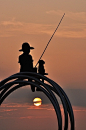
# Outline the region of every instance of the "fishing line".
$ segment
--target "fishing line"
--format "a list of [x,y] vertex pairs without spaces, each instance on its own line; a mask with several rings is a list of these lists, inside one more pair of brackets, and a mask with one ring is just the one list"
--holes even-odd
[[45,52],[48,46],[54,35],[62,21],[64,17],[65,13],[64,13],[59,23],[51,37],[48,42],[44,50],[37,63],[35,66],[36,67],[40,59],[41,59]]

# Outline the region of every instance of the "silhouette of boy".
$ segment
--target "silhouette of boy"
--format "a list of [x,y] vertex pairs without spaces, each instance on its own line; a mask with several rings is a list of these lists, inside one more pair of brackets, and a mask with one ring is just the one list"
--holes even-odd
[[19,61],[21,68],[20,67],[20,72],[29,72],[33,71],[33,60],[31,55],[29,54],[31,49],[35,49],[33,47],[29,47],[31,46],[26,42],[22,44],[22,49],[18,50],[21,51],[23,51],[23,55],[22,53],[19,57]]
[[[26,42],[22,44],[22,49],[21,49],[18,51],[23,51],[23,55],[22,53],[19,57],[20,68],[20,72],[32,72],[33,70],[33,60],[31,55],[29,54],[31,49],[35,49],[33,47],[29,47],[31,46]],[[31,90],[34,92],[35,91],[35,87],[33,86],[31,86]],[[29,79],[29,81],[30,81],[30,80]]]

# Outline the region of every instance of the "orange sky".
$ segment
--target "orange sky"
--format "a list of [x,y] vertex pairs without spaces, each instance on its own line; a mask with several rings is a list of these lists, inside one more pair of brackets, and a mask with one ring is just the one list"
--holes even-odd
[[[13,74],[19,72],[18,56],[21,54],[19,50],[21,47],[23,42],[29,42],[32,47],[36,48],[30,52],[32,53],[30,53],[33,57],[34,63],[34,67],[37,62],[45,47],[58,24],[63,14],[65,13],[65,16],[60,26],[52,40],[49,45],[42,59],[45,60],[45,63],[46,73],[50,74],[47,76],[52,79],[59,84],[63,89],[67,89],[67,91],[69,94],[68,96],[70,97],[71,101],[73,101],[77,94],[77,97],[75,105],[78,105],[79,103],[78,99],[80,99],[82,103],[80,106],[86,106],[86,103],[83,103],[85,98],[86,97],[84,92],[86,92],[86,0],[70,0],[72,1],[66,0],[32,0],[1,0],[0,3],[0,80],[4,79]],[[73,89],[72,93],[72,97],[70,92],[68,92],[69,89]],[[74,106],[74,101],[73,103]]]
[[[13,130],[17,129],[16,130],[22,129],[21,130],[27,129],[26,130],[30,129],[35,130],[48,130],[46,129],[52,130],[52,129],[56,130],[58,129],[58,125],[55,112],[52,106],[52,105],[48,104],[50,105],[42,105],[41,107],[37,107],[36,109],[36,107],[29,104],[22,104],[24,105],[16,103],[10,104],[6,104],[6,101],[4,105],[3,103],[2,106],[0,109],[0,128],[4,130],[6,129],[7,130],[11,129]],[[85,130],[86,126],[86,122],[85,124],[86,118],[86,108],[82,107],[73,107],[75,118],[75,129],[77,130],[81,130],[81,129]],[[62,108],[62,114],[64,113]],[[70,130],[70,127],[69,128]]]
[[[31,130],[48,130],[46,129],[52,130],[54,127],[54,130],[58,128],[58,125],[55,113],[52,107],[53,106],[49,106],[52,108],[50,109],[48,105],[37,108],[36,108],[33,106],[32,106],[25,104],[24,106],[24,103],[22,107],[22,105],[15,104],[9,105],[4,104],[6,105],[2,105],[1,109],[0,110],[0,128],[4,130],[6,129],[7,130],[11,129],[13,130],[17,129],[15,130],[21,130],[19,129],[23,130],[26,129],[26,130],[30,129]],[[9,114],[9,118],[8,116]]]
[[60,2],[56,0],[54,2],[48,1],[38,1],[40,0],[34,1],[29,1],[27,0],[20,2],[20,0],[16,1],[7,0],[9,1],[3,0],[5,1],[1,1],[0,6],[1,11],[0,12],[0,45],[0,58],[1,62],[0,67],[0,79],[1,79],[5,78],[14,73],[19,72],[18,56],[20,55],[20,54],[18,50],[20,49],[23,42],[29,42],[31,46],[35,47],[35,49],[31,51],[34,61],[34,66],[35,66],[47,43],[59,22],[61,18],[64,13],[66,14],[60,26],[52,40],[49,46],[42,59],[44,59],[46,63],[45,66],[47,74],[48,73],[49,73],[49,77],[58,83],[63,86],[63,88],[71,87],[76,88],[85,88],[86,85],[85,80],[86,68],[85,70],[86,62],[85,58],[86,56],[86,50],[85,52],[86,44],[86,9],[85,7],[86,1],[84,0],[83,1],[79,0],[74,1],[74,0],[69,2],[68,0]]

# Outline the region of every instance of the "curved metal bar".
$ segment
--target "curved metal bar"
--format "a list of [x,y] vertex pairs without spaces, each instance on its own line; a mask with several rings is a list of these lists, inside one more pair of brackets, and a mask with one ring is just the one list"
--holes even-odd
[[[64,110],[64,112],[66,116],[64,117],[66,117],[65,120],[65,130],[68,126],[68,121],[67,110]],[[67,108],[65,107],[64,107],[65,109]],[[64,104],[64,102],[62,103]],[[62,105],[64,106],[66,105]],[[24,74],[24,76],[25,76],[25,75]]]
[[[27,85],[32,85],[37,87],[41,89],[50,100],[53,105],[56,112],[58,122],[59,130],[62,130],[61,117],[60,113],[60,109],[57,109],[57,107],[56,103],[49,93],[43,88],[40,86],[32,82],[26,81],[15,81],[11,82],[11,84],[20,83],[25,83]],[[0,102],[2,105],[2,103],[7,96],[12,92],[20,87],[23,87],[20,85],[18,85],[16,86],[11,89],[1,98]],[[9,84],[10,84],[10,83],[9,82]]]
[[[53,96],[54,100],[55,101],[56,101],[57,106],[58,104],[57,103],[57,99],[56,98],[50,89],[48,88],[47,87],[44,83],[39,80],[35,78],[30,76],[24,76],[26,75],[21,76],[19,75],[15,77],[18,78],[22,78],[20,77],[24,78],[28,78],[33,79],[33,78],[44,87],[46,88],[49,93],[50,91],[51,96]],[[1,94],[1,98],[5,93],[9,88],[10,88],[12,83],[8,83],[8,84],[3,85],[4,89],[1,93],[0,96]],[[17,82],[17,81],[16,80],[16,82]],[[18,82],[19,82],[19,81],[18,80]]]
[[62,95],[63,95],[66,102],[65,101],[69,115],[71,124],[71,130],[75,130],[74,123],[74,116],[72,107],[70,102],[66,94],[63,90],[57,83],[50,79],[51,81],[51,83],[52,81],[55,88],[55,93],[57,91],[58,94],[58,88],[60,90],[61,94]]
[[[75,127],[74,122],[74,116],[72,107],[70,102],[66,94],[60,86],[59,87],[59,88],[66,101],[66,104],[69,115],[71,124],[71,130],[75,130],[74,125]],[[58,84],[57,83],[53,81],[55,83],[53,84],[57,84],[55,85],[58,86]],[[57,88],[56,86],[56,90]]]
[[[46,85],[51,88],[52,91],[54,91],[61,98],[60,100],[61,100],[64,110],[64,114],[65,116],[64,116],[64,121],[65,123],[64,123],[64,130],[67,130],[68,129],[68,113],[67,113],[67,106],[66,106],[66,102],[63,96],[61,97],[60,95],[63,95],[61,93],[58,93],[58,91],[55,90],[55,88],[53,88],[50,85]],[[60,94],[60,95],[59,94]]]
[[[20,75],[16,76],[18,75],[14,76],[11,78],[15,77],[16,78],[28,78],[33,80],[33,78],[36,82],[40,83],[44,88],[45,86],[45,88],[49,93],[50,91],[51,96],[53,96],[53,97],[57,104],[57,102],[54,94],[52,94],[52,91],[42,82],[36,78],[31,76]],[[8,85],[5,84],[3,85],[4,89],[1,93],[0,96],[1,97],[11,86],[12,85],[8,83]]]
[[[68,118],[67,111],[69,114],[71,126],[71,130],[74,130],[74,117],[72,107],[68,98],[66,94],[60,86],[52,80],[40,74],[31,72],[21,72],[23,73],[18,73],[11,76],[4,80],[0,82],[0,87],[1,85],[0,90],[4,91],[3,90],[5,86],[3,85],[7,83],[5,82],[7,82],[12,79],[15,79],[17,77],[15,76],[22,75],[25,77],[27,75],[29,75],[32,79],[36,81],[37,81],[37,78],[41,78],[42,79],[46,80],[50,85],[51,83],[51,86],[47,84],[47,89],[46,87],[44,88],[48,91],[46,92],[52,93],[50,92],[49,92],[48,88],[54,91],[60,98],[62,102],[64,110],[65,118],[65,123],[64,130],[67,130],[68,126]],[[33,77],[30,76],[34,76],[34,77]],[[51,93],[50,96],[52,95]],[[37,77],[35,78],[33,78],[35,77]],[[43,83],[42,85],[44,85]]]
[[[68,119],[67,110],[63,96],[62,97],[60,91],[59,93],[60,97],[63,105],[65,117],[65,124],[64,122],[65,126],[64,124],[64,130],[66,130],[68,127]],[[31,77],[24,75],[25,76],[19,75],[20,76],[17,75],[9,77],[12,79],[13,78],[20,78],[20,77],[33,79],[37,81],[37,79],[33,77],[29,76]],[[4,91],[3,90],[1,94],[2,96],[4,92],[7,91],[8,88],[5,88]],[[4,86],[3,85],[3,87],[4,87]],[[55,90],[54,91],[55,93]]]

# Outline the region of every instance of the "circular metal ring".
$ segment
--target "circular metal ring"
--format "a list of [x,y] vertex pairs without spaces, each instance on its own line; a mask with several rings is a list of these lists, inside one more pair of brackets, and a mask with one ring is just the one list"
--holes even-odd
[[[53,105],[57,116],[58,122],[58,130],[62,130],[62,120],[61,111],[59,105],[59,104],[55,95],[53,92],[55,92],[59,97],[62,103],[64,111],[64,118],[65,116],[64,123],[64,130],[68,130],[68,114],[70,118],[70,120],[71,128],[69,129],[74,130],[74,116],[71,104],[66,94],[63,90],[57,83],[50,79],[45,76],[42,75],[37,73],[31,72],[20,72],[22,73],[17,73],[5,79],[0,82],[0,104],[2,104],[2,103],[7,96],[11,93],[17,89],[26,85],[32,85],[37,87],[41,89],[44,94],[45,92],[45,94],[49,99]],[[46,81],[48,83],[45,83],[39,80],[42,79]],[[22,78],[24,79],[28,79],[28,81],[20,80],[18,80]],[[16,86],[12,86],[14,85],[16,85]],[[18,85],[15,84],[20,84]],[[15,81],[12,81],[13,80]]]

